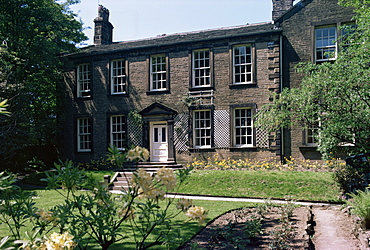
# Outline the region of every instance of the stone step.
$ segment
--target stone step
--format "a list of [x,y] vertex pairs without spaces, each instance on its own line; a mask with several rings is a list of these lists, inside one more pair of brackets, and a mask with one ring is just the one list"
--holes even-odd
[[178,169],[184,167],[180,164],[179,164],[172,162],[140,162],[137,164],[127,164],[125,165],[123,170],[126,171],[126,169],[130,171],[133,170],[135,170],[139,168],[152,169],[156,169],[164,167],[166,167],[174,169]]
[[129,186],[113,186],[111,190],[118,191],[122,190],[123,189],[127,190]]
[[159,169],[164,167],[167,168],[178,169],[182,168],[182,165],[174,163],[170,163],[150,162],[140,162],[139,164],[131,165],[125,165],[125,166],[122,171],[118,172],[117,171],[111,180],[113,182],[113,186],[110,188],[113,190],[122,190],[122,188],[128,188],[130,180],[131,180],[134,174],[132,173],[140,169],[144,169],[144,170],[152,175],[156,173]]

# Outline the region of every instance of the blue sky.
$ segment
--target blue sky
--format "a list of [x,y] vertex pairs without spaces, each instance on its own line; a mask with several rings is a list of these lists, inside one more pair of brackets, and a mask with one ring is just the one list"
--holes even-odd
[[83,0],[79,3],[70,7],[80,17],[86,28],[85,33],[90,39],[85,43],[89,45],[93,43],[93,19],[97,17],[98,3],[109,9],[110,13],[110,22],[114,25],[113,36],[113,41],[123,41],[154,37],[160,34],[170,34],[202,30],[241,25],[252,23],[266,22],[271,20],[272,4],[272,0]]

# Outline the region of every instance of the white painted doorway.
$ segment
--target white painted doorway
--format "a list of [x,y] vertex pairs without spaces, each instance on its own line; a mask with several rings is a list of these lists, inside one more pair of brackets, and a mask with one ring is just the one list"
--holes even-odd
[[162,122],[163,123],[151,123],[150,128],[150,148],[151,161],[156,162],[167,162],[168,160],[168,139],[167,124]]

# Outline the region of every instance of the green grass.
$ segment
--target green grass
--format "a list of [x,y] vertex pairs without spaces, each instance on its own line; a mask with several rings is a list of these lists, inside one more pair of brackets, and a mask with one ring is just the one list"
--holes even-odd
[[[27,184],[37,185],[42,186],[47,186],[47,182],[41,180],[44,178],[46,178],[46,176],[44,172],[37,172],[39,173],[34,173],[27,176],[22,179],[23,182]],[[106,170],[97,171],[93,170],[95,171],[86,171],[86,176],[90,178],[93,178],[101,182],[103,181],[104,174],[105,175],[110,175],[112,178],[114,174],[114,171]]]
[[198,170],[192,172],[190,176],[180,188],[179,193],[221,196],[244,197],[276,198],[283,199],[289,196],[294,199],[299,200],[326,201],[338,201],[340,192],[338,187],[334,181],[330,172],[311,172],[289,171],[233,171],[211,170]]

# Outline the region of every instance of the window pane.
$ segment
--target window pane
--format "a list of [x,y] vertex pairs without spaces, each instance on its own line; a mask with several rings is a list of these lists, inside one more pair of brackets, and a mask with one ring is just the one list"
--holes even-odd
[[87,152],[91,151],[91,128],[90,119],[88,118],[81,118],[77,120],[77,127],[78,139],[77,137],[78,143],[78,151],[81,152]]
[[158,142],[159,140],[158,131],[159,133],[158,128],[154,128],[154,134],[153,132],[154,136],[154,142]]
[[335,26],[331,26],[333,27],[329,27],[317,28],[315,31],[315,39],[316,61],[326,61],[331,59],[335,59],[336,55],[336,47],[337,31]]
[[166,70],[167,66],[166,65],[166,57],[163,55],[159,55],[155,56],[152,56],[150,61],[151,63],[151,91],[160,90],[166,90],[167,86],[166,79]]
[[252,52],[251,46],[247,45],[243,46],[238,46],[233,48],[234,57],[233,62],[234,60],[234,71],[233,69],[234,77],[234,84],[237,84],[250,83],[253,81],[252,76],[252,57],[251,50]]
[[90,91],[90,65],[88,64],[81,64],[83,65],[79,65],[77,69],[77,93],[78,97],[89,97],[91,96]]
[[194,111],[194,137],[195,147],[210,147],[211,145],[211,114],[210,110],[203,110],[199,111]]
[[162,127],[162,135],[161,133],[162,137],[162,142],[166,142],[166,128],[164,127]]
[[253,127],[252,110],[249,108],[238,108],[234,110],[234,146],[238,147],[249,146],[253,146]]
[[207,50],[203,51],[194,51],[193,54],[193,86],[196,87],[209,86],[211,85],[210,76],[211,69],[210,68],[210,52]]
[[120,149],[124,149],[125,147],[126,138],[125,123],[125,117],[122,115],[118,115],[120,116],[111,116],[111,141],[110,143]]
[[126,93],[126,75],[125,64],[125,60],[115,60],[111,62],[111,93],[114,94],[121,94]]

